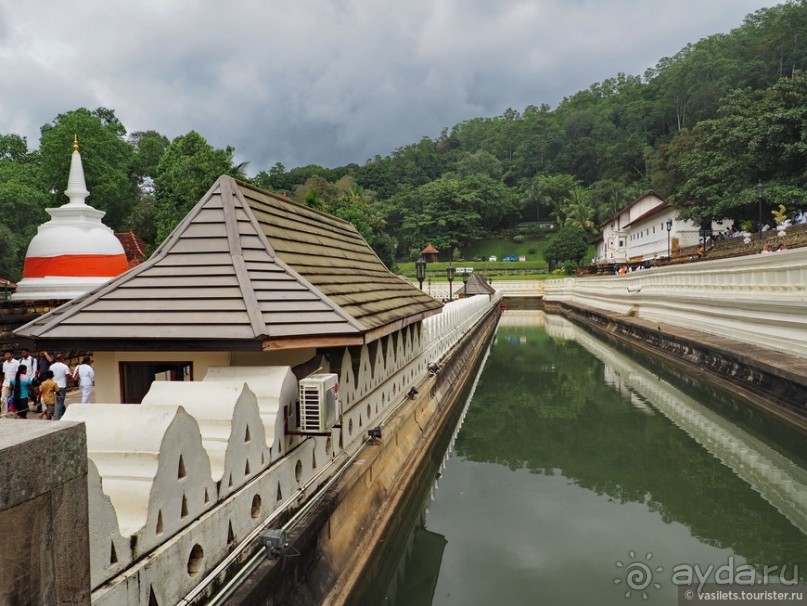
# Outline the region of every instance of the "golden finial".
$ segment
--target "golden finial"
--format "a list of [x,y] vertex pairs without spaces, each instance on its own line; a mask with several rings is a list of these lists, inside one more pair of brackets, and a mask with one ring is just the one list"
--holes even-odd
[[73,153],[79,153],[78,143],[76,134],[74,134],[73,151]]

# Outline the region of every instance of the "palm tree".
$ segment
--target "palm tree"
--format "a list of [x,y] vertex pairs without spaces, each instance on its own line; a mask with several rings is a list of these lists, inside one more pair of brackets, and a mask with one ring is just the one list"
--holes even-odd
[[586,191],[580,187],[575,187],[564,201],[564,207],[565,219],[562,225],[578,225],[587,232],[592,232],[596,230],[595,211],[588,198]]

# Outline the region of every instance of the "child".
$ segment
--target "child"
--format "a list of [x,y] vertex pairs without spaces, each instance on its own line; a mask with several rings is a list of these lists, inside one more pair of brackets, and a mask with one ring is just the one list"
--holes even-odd
[[45,374],[45,379],[39,387],[40,394],[44,408],[40,418],[52,419],[55,413],[56,399],[56,395],[59,390],[58,384],[54,381],[54,372],[49,370]]

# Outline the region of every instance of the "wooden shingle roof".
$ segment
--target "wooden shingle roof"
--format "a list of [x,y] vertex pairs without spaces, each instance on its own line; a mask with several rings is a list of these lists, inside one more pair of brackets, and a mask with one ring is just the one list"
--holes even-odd
[[62,349],[75,344],[94,350],[166,348],[176,350],[189,348],[251,350],[286,347],[310,347],[361,344],[439,311],[441,304],[403,280],[391,274],[350,223],[297,204],[281,196],[246,185],[223,175],[149,260],[91,292],[60,307],[17,330],[17,334],[43,341],[59,342]]

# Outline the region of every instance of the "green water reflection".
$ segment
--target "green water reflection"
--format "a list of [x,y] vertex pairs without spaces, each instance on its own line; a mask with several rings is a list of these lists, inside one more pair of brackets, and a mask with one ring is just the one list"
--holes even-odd
[[[655,362],[610,347],[563,319],[532,312],[505,316],[450,457],[421,524],[414,528],[394,581],[385,583],[384,604],[627,604],[627,599],[659,604],[676,604],[673,568],[752,564],[757,567],[785,565],[784,577],[791,580],[796,565],[803,580],[807,571],[807,481],[803,438],[771,421],[742,412],[746,407],[688,378],[666,373]],[[626,598],[625,567],[636,559],[653,565],[651,585]]]

